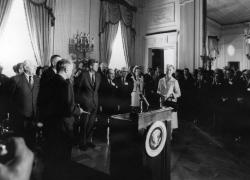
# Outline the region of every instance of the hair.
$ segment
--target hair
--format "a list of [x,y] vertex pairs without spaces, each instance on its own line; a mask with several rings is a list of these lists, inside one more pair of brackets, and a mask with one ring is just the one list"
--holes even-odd
[[167,67],[167,69],[172,68],[173,68],[174,72],[175,70],[175,69],[174,65],[168,64]]
[[43,67],[39,66],[38,66],[36,70],[36,75],[39,76],[40,74],[40,70],[43,70]]
[[114,74],[115,72],[115,70],[111,68],[109,68],[107,72],[109,74],[112,70]]
[[88,61],[88,65],[89,67],[96,63],[99,63],[94,59],[89,59]]
[[61,59],[63,60],[58,61],[56,67],[56,69],[58,73],[62,71],[66,71],[66,68],[67,66],[72,64],[72,62],[71,61],[66,59]]
[[52,66],[52,62],[58,57],[62,57],[59,55],[52,55],[50,59],[51,64]]

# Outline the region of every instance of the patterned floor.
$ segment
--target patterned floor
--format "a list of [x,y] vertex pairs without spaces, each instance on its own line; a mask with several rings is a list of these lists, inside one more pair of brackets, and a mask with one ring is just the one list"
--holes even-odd
[[[219,146],[204,135],[190,124],[185,124],[180,128],[178,133],[173,142],[171,156],[171,179],[174,180],[250,180],[250,168],[247,164],[242,162],[235,156]],[[86,151],[82,151],[75,147],[72,154],[72,160],[78,163],[109,175],[110,159],[110,147],[105,141],[101,141],[95,140],[97,146],[93,149],[89,149]]]

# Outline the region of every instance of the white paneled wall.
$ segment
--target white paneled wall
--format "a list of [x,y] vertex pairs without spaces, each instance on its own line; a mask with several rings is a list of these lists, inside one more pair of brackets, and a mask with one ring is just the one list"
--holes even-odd
[[[222,26],[213,22],[210,20],[208,20],[208,25],[207,29],[208,33],[208,36],[218,36],[220,40],[219,41],[219,49],[220,53],[216,60],[213,63],[212,69],[221,68],[223,68],[228,65],[228,62],[233,61],[241,62],[240,63],[240,70],[249,69],[250,67],[250,61],[247,59],[246,54],[246,45],[243,33],[244,26],[241,24],[226,26]],[[234,53],[229,53],[229,46],[232,50],[233,49]]]
[[138,9],[136,17],[138,23],[136,23],[136,52],[134,64],[144,65],[148,58],[145,52],[145,48],[146,42],[145,36],[150,33],[150,34],[159,33],[165,33],[171,31],[176,31],[178,36],[176,46],[177,44],[177,54],[176,52],[177,65],[176,63],[177,68],[189,68],[191,71],[201,65],[200,57],[202,49],[202,1],[198,0],[145,0]]
[[55,25],[54,48],[54,54],[58,54],[62,56],[67,58],[69,56],[68,51],[68,44],[69,40],[77,31],[80,32],[90,33],[91,36],[94,36],[95,40],[95,48],[93,53],[90,57],[98,59],[99,55],[99,41],[98,37],[99,21],[99,16],[100,0],[60,0],[56,2],[55,14],[56,20]]

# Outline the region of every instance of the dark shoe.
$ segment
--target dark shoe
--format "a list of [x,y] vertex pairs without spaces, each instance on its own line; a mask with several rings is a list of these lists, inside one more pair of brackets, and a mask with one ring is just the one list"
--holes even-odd
[[85,151],[89,148],[88,147],[87,145],[80,145],[79,148],[80,150]]
[[87,142],[87,146],[91,148],[95,148],[97,146],[91,142]]

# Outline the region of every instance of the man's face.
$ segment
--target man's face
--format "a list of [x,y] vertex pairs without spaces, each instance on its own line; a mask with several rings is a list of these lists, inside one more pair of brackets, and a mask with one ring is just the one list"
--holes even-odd
[[25,73],[27,73],[29,75],[34,75],[35,74],[36,66],[30,62],[28,60],[26,63],[25,61],[23,68]]
[[114,80],[115,76],[115,74],[113,70],[109,70],[109,79]]
[[125,77],[126,76],[128,72],[126,71],[122,71],[122,76]]
[[102,71],[106,70],[106,66],[102,63],[101,62],[100,67],[101,71],[104,72]]
[[184,72],[184,76],[188,76],[189,75],[189,71],[185,69]]
[[98,67],[99,67],[98,63],[94,63],[93,65],[93,69],[96,73],[98,71]]

